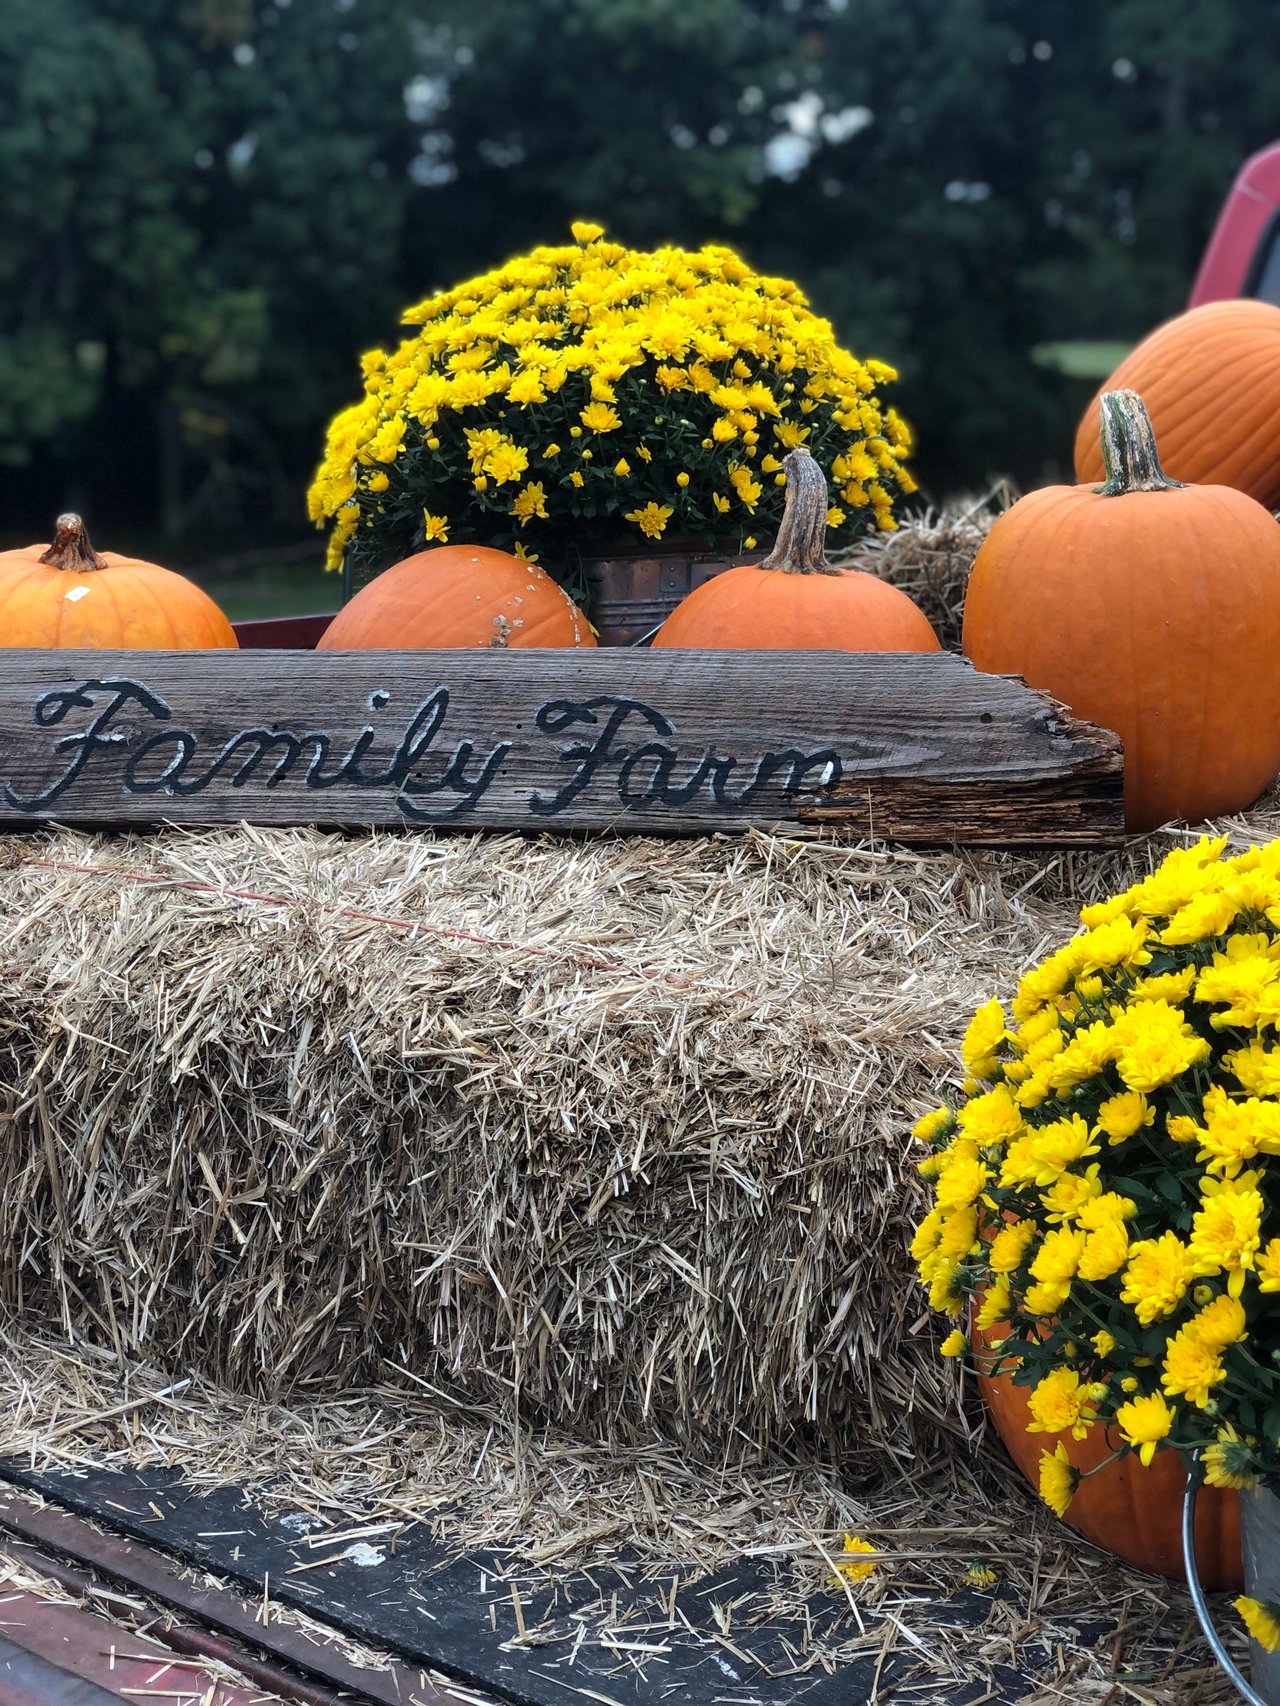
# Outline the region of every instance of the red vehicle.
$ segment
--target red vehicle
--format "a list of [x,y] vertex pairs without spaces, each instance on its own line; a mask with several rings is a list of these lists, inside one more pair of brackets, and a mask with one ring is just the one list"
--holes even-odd
[[1241,169],[1223,207],[1203,257],[1189,299],[1189,307],[1216,300],[1251,296],[1280,306],[1280,144],[1274,144],[1251,157]]

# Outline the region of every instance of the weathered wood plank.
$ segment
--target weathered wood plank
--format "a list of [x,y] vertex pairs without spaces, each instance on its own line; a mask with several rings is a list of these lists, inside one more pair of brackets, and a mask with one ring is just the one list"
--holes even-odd
[[153,822],[382,824],[671,833],[840,824],[916,844],[1107,845],[1123,835],[1121,752],[1114,735],[1077,722],[1015,678],[984,676],[952,655],[601,650],[589,651],[468,651],[381,653],[0,651],[0,823],[136,824]]

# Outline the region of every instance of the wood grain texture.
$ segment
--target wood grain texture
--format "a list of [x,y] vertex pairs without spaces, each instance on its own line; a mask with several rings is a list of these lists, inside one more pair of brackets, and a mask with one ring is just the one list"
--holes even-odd
[[839,825],[913,844],[1102,845],[1123,839],[1121,752],[1114,735],[1081,723],[1015,678],[982,675],[953,655],[646,651],[303,652],[201,653],[0,650],[0,824],[313,823],[686,833]]
[[[192,1579],[190,1568],[136,1541],[117,1536],[41,1499],[38,1503],[9,1487],[0,1488],[0,1533],[12,1537],[7,1548],[39,1571],[43,1558],[27,1551],[24,1541],[48,1549],[135,1593],[140,1592],[164,1607],[190,1617],[201,1626],[229,1635],[262,1652],[361,1700],[377,1702],[379,1706],[488,1706],[487,1699],[470,1688],[456,1693],[445,1680],[429,1677],[416,1668],[393,1662],[386,1670],[372,1671],[349,1660],[336,1640],[326,1639],[312,1607],[313,1627],[298,1627],[275,1619],[263,1624],[261,1606],[248,1605],[229,1589]],[[0,1671],[0,1706],[7,1706],[2,1675]]]

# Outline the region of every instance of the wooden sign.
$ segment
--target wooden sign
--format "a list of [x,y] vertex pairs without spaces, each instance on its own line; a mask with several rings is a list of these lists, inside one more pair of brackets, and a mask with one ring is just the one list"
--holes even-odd
[[984,676],[953,655],[655,651],[615,648],[582,651],[252,652],[0,651],[0,824],[301,823],[694,833],[833,824],[913,844],[1107,844],[1123,836],[1121,752],[1115,736],[1078,722],[1015,678]]

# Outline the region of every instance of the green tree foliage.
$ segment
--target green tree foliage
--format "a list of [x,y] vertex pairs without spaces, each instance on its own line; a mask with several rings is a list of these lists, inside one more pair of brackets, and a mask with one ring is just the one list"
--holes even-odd
[[360,351],[395,338],[399,307],[592,216],[626,242],[729,240],[758,266],[797,278],[853,349],[897,361],[926,481],[945,487],[1009,470],[1029,481],[1060,470],[1085,388],[1033,364],[1030,350],[1051,339],[1133,339],[1181,305],[1216,210],[1242,158],[1280,132],[1280,61],[1274,0],[894,0],[0,0],[0,530],[34,530],[56,506],[75,500],[110,525],[203,537],[250,523],[293,529],[329,413],[355,395]]

